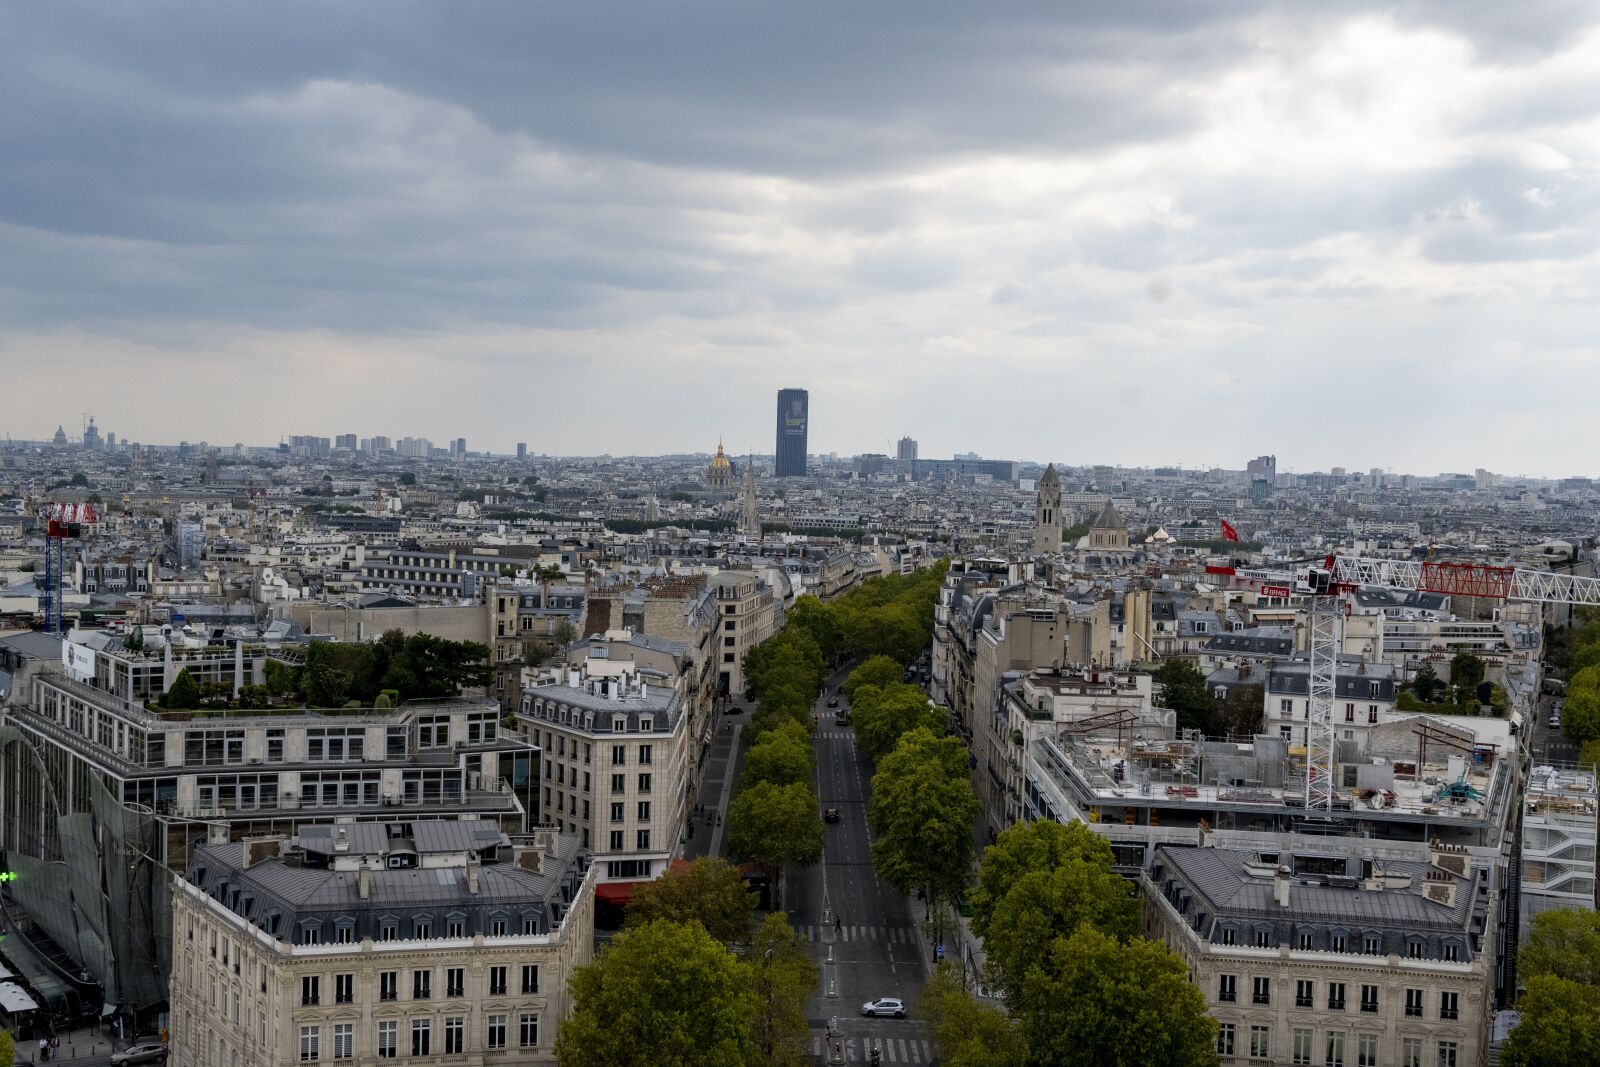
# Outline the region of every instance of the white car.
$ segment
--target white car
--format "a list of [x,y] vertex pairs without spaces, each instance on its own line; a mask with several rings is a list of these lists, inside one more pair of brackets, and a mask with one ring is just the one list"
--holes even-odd
[[866,1016],[904,1018],[906,1013],[903,1001],[898,998],[880,998],[876,1000],[864,1003],[861,1008],[861,1015]]
[[122,1065],[151,1064],[164,1063],[168,1057],[169,1049],[163,1044],[140,1044],[112,1054],[109,1059],[113,1067],[122,1067]]

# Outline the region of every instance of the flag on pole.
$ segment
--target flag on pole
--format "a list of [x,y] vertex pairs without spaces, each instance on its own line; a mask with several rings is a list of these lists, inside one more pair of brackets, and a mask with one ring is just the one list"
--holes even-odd
[[1235,528],[1225,519],[1220,519],[1223,539],[1228,541],[1237,542],[1241,540]]

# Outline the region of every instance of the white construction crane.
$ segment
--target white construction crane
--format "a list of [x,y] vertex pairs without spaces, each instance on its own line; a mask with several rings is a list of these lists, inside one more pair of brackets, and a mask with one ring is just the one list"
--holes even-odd
[[[1516,567],[1461,561],[1427,561],[1373,559],[1331,554],[1320,564],[1293,576],[1295,592],[1312,596],[1309,618],[1310,647],[1306,808],[1329,811],[1333,808],[1335,763],[1334,707],[1337,695],[1337,664],[1348,595],[1363,587],[1427,592],[1507,601],[1600,605],[1600,578],[1565,575]],[[1281,575],[1258,575],[1269,580]]]

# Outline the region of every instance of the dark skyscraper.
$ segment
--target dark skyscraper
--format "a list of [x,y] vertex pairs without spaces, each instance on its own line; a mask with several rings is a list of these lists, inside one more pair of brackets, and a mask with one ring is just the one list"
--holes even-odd
[[778,392],[775,458],[775,474],[779,477],[804,476],[806,472],[808,418],[808,391],[801,389],[783,389]]

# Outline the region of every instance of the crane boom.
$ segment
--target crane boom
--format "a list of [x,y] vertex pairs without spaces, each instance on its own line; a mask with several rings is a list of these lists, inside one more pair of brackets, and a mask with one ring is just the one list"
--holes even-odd
[[1331,568],[1334,583],[1345,586],[1374,586],[1504,600],[1600,606],[1600,578],[1556,573],[1526,568],[1461,561],[1428,561],[1376,559],[1334,555]]

